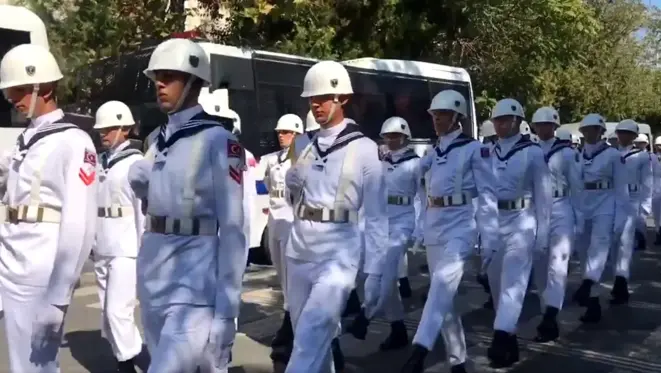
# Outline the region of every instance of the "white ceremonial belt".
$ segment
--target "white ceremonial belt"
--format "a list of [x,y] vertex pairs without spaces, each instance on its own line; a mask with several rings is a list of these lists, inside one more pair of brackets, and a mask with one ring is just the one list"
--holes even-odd
[[357,212],[346,209],[338,209],[316,208],[309,207],[301,204],[296,207],[296,214],[300,219],[324,223],[340,223],[357,222],[358,219]]
[[60,223],[61,217],[61,211],[58,209],[36,205],[31,206],[23,205],[12,207],[3,205],[0,209],[0,221],[15,224],[22,222],[31,223]]
[[388,205],[398,205],[407,206],[412,204],[413,197],[401,196],[388,196],[387,201]]
[[274,189],[269,192],[269,196],[272,198],[284,198],[285,196],[285,191],[281,189]]
[[567,189],[562,189],[560,190],[553,190],[552,194],[553,198],[560,198],[565,197],[569,195],[569,193]]
[[428,196],[428,207],[435,208],[440,208],[466,205],[472,202],[472,200],[476,195],[476,193],[466,192],[447,196]]
[[174,218],[162,216],[147,216],[146,223],[146,230],[153,233],[168,234],[183,236],[217,236],[219,227],[218,220],[202,218]]
[[134,211],[132,206],[113,206],[109,207],[99,207],[98,209],[97,216],[100,218],[115,218],[130,217],[134,215]]
[[498,209],[507,211],[520,210],[530,207],[531,203],[531,200],[527,198],[519,198],[512,200],[498,200]]
[[584,185],[584,189],[587,190],[599,190],[610,189],[613,187],[611,182],[609,181],[598,181],[594,182],[586,182]]

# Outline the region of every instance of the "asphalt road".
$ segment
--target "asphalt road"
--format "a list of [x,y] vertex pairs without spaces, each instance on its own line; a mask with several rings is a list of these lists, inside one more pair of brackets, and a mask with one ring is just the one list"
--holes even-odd
[[[584,309],[568,303],[559,316],[562,325],[561,338],[555,343],[539,344],[532,341],[540,317],[539,302],[534,291],[527,297],[519,329],[522,362],[506,371],[520,373],[630,373],[661,373],[661,258],[661,248],[651,248],[646,251],[635,253],[631,283],[632,295],[629,306],[608,307],[607,303],[609,292],[609,284],[604,285],[602,303],[605,308],[602,322],[594,326],[583,326],[577,320]],[[268,343],[279,326],[281,318],[281,295],[277,289],[274,271],[269,268],[251,268],[246,277],[240,321],[240,333],[233,353],[235,366],[230,373],[273,373],[268,356]],[[63,373],[92,372],[111,372],[113,364],[109,346],[101,337],[99,329],[100,310],[92,273],[84,273],[68,315],[66,336],[60,354]],[[493,312],[482,308],[486,296],[475,280],[475,268],[469,268],[455,302],[462,313],[467,336],[470,372],[494,372],[488,365],[485,356],[492,332]],[[347,359],[347,373],[397,372],[407,356],[407,350],[385,353],[378,352],[378,345],[388,333],[388,324],[382,320],[372,324],[366,341],[357,341],[349,335],[342,335],[341,343]],[[411,254],[410,264],[411,282],[415,293],[406,302],[407,315],[406,324],[412,339],[422,310],[421,297],[428,283],[427,275],[420,272],[419,267],[424,261],[424,253]],[[441,341],[430,356],[426,373],[448,372]],[[6,346],[3,327],[0,328],[0,372],[8,372]],[[580,278],[572,271],[568,295],[579,286]]]

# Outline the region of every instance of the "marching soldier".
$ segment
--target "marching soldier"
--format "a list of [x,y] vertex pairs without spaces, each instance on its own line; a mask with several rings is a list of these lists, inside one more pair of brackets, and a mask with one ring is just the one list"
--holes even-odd
[[73,124],[71,118],[58,108],[55,99],[57,84],[63,77],[53,55],[41,46],[26,44],[10,49],[0,63],[0,88],[10,103],[30,120],[29,126],[19,137],[11,159],[4,201],[8,211],[0,228],[0,295],[4,304],[5,332],[8,343],[10,372],[60,372],[57,357],[63,333],[63,323],[74,287],[93,244],[97,211],[96,198],[96,150],[89,135]]
[[97,234],[94,250],[95,270],[102,313],[102,333],[109,342],[118,363],[118,372],[135,373],[135,357],[142,351],[142,339],[134,321],[134,313],[136,301],[136,274],[138,249],[144,230],[144,217],[142,213],[141,202],[134,194],[128,182],[128,170],[133,163],[143,158],[140,146],[128,139],[129,132],[135,124],[131,111],[124,103],[117,101],[109,101],[99,107],[96,113],[96,122],[94,128],[101,133],[103,144],[108,150],[106,158],[102,158],[99,178]]
[[134,191],[147,205],[146,228],[138,255],[138,295],[141,305],[145,336],[152,358],[148,373],[179,372],[193,372],[199,366],[202,373],[221,371],[227,368],[235,335],[246,256],[246,238],[244,234],[243,173],[245,166],[244,153],[236,138],[222,124],[233,119],[208,115],[197,102],[200,89],[209,83],[210,75],[209,61],[203,49],[194,42],[184,39],[171,39],[162,43],[153,51],[145,74],[154,82],[160,109],[168,114],[168,123],[161,126],[156,139],[150,146],[145,160],[134,162],[129,171],[129,180]]
[[[387,248],[387,221],[385,180],[376,144],[361,133],[358,126],[345,119],[343,108],[353,91],[348,73],[342,64],[332,61],[321,61],[310,68],[305,76],[302,96],[309,99],[311,109],[321,128],[312,142],[303,148],[294,149],[296,162],[287,173],[286,183],[294,204],[294,220],[287,246],[287,297],[295,333],[293,352],[286,373],[301,373],[322,372],[332,368],[330,358],[332,340],[337,336],[343,309],[354,284],[364,250],[363,272],[367,274],[365,285],[365,301],[369,319],[382,308],[385,296],[390,290],[389,274],[384,272],[384,260]],[[365,224],[364,232],[359,228],[358,213],[362,208]]]
[[[440,136],[437,146],[421,161],[420,174],[428,174],[427,207],[424,219],[424,238],[431,277],[431,285],[420,323],[413,341],[414,347],[409,359],[401,370],[402,373],[423,373],[425,357],[433,348],[440,333],[443,337],[452,373],[465,373],[466,349],[465,338],[460,316],[454,309],[454,298],[463,275],[465,262],[473,253],[479,232],[482,238],[482,255],[489,258],[498,246],[498,213],[494,187],[496,183],[490,165],[490,148],[463,134],[461,122],[468,117],[468,105],[466,99],[461,93],[451,90],[439,92],[433,99],[428,111],[432,115],[435,129]],[[479,203],[472,204],[475,197]]]
[[268,224],[268,244],[271,260],[278,276],[284,297],[284,307],[285,313],[282,324],[271,344],[273,350],[271,357],[274,362],[287,365],[293,342],[293,328],[287,302],[285,256],[285,244],[290,232],[293,215],[292,208],[285,198],[285,175],[291,165],[291,161],[287,157],[288,150],[295,136],[303,133],[303,122],[296,114],[286,114],[278,120],[275,130],[281,150],[263,156],[260,161],[264,163],[265,174],[264,181],[268,189],[270,202]]
[[527,135],[522,135],[520,126],[524,118],[523,107],[514,99],[503,99],[497,103],[492,112],[492,120],[499,138],[494,150],[492,164],[496,180],[496,194],[498,201],[501,246],[489,266],[488,275],[496,310],[493,339],[488,351],[488,358],[495,367],[508,367],[518,361],[519,355],[516,331],[531,271],[533,253],[542,253],[548,250],[548,240],[552,198],[550,173],[540,146],[531,141]]
[[583,188],[579,155],[571,146],[571,138],[569,133],[558,128],[560,124],[558,111],[551,107],[542,107],[535,112],[531,122],[540,140],[540,145],[551,173],[551,180],[553,199],[551,210],[551,219],[548,252],[539,253],[534,259],[534,281],[537,288],[544,316],[538,327],[536,341],[543,343],[557,339],[559,335],[559,327],[557,321],[557,314],[562,309],[566,287],[569,260],[575,235],[582,232],[584,224],[580,206],[581,193]]
[[601,320],[601,306],[599,302],[598,283],[605,267],[615,232],[621,232],[623,227],[621,216],[625,211],[629,196],[627,187],[626,174],[619,151],[608,144],[602,137],[606,130],[605,120],[598,114],[588,114],[583,118],[579,127],[585,141],[582,152],[582,173],[584,188],[581,198],[582,204],[579,209],[584,213],[585,225],[582,234],[577,237],[577,247],[580,260],[583,279],[582,283],[573,296],[573,301],[577,302],[580,306],[587,307],[585,314],[580,318],[583,323],[595,323]]
[[642,206],[636,221],[636,242],[635,250],[645,250],[647,246],[646,240],[647,226],[647,217],[651,215],[654,217],[656,208],[654,207],[654,203],[657,194],[656,189],[658,185],[658,179],[660,175],[661,165],[658,158],[649,151],[649,139],[647,135],[642,133],[637,136],[633,143],[636,148],[649,155],[652,169],[652,183],[651,192],[652,196],[650,202],[649,210],[646,211]]
[[629,297],[628,282],[633,251],[636,242],[640,242],[640,246],[645,246],[644,232],[637,231],[637,225],[640,218],[644,216],[644,222],[651,211],[652,189],[653,180],[652,175],[652,164],[650,154],[632,145],[639,133],[638,124],[632,120],[624,120],[617,124],[616,129],[621,155],[621,163],[624,171],[629,197],[620,216],[621,220],[615,224],[622,230],[616,231],[615,237],[617,237],[611,256],[613,262],[615,277],[613,288],[611,292],[612,296],[611,304],[627,304]]

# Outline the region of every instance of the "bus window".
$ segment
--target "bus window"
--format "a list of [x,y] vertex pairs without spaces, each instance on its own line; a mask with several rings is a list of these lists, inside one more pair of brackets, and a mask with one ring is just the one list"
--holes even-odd
[[374,74],[355,69],[348,69],[354,93],[349,101],[346,116],[356,121],[365,135],[373,139],[379,138],[380,129],[384,121],[389,117],[387,111],[387,100],[384,91],[384,86],[387,82],[382,80],[382,78]]
[[473,128],[472,122],[475,120],[472,116],[472,110],[471,103],[474,101],[471,93],[470,84],[463,82],[455,82],[436,80],[429,80],[429,89],[431,97],[444,90],[452,89],[462,94],[466,99],[469,104],[468,111],[469,118],[468,116],[463,124],[463,129],[465,134],[475,138],[477,138],[477,134],[473,132],[472,128]]
[[254,90],[254,81],[252,68],[249,61],[245,58],[221,55],[212,53],[210,55],[211,77],[211,83],[210,90],[212,93],[215,89],[222,88],[227,88],[231,90],[246,90],[250,91]]
[[[30,43],[30,34],[29,32],[6,29],[0,28],[0,59],[10,50],[17,45]],[[3,94],[0,98],[0,127],[23,127],[26,125],[26,121],[25,117],[16,112],[10,103],[5,99]]]
[[430,116],[427,111],[431,100],[428,90],[426,81],[412,78],[397,76],[384,77],[388,82],[385,86],[387,89],[387,96],[389,105],[392,109],[390,116],[398,116],[404,118],[409,124],[413,138],[434,138],[435,134]]

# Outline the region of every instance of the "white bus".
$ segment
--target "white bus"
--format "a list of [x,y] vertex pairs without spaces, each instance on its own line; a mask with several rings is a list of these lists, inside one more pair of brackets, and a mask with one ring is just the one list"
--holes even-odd
[[[17,6],[7,5],[0,5],[0,59],[11,49],[16,46],[22,44],[37,44],[49,48],[45,25],[41,19],[35,14],[26,8]],[[3,132],[0,136],[0,151],[4,151],[13,147],[18,136],[25,126],[25,118],[15,111],[2,95],[0,98],[0,130]]]
[[[206,42],[199,42],[209,55],[212,71],[210,92],[219,89],[229,89],[229,107],[240,115],[242,125],[241,142],[258,158],[277,149],[277,140],[274,130],[278,117],[292,112],[304,119],[309,109],[308,101],[300,96],[305,73],[317,60],[305,57],[253,50]],[[478,136],[471,81],[469,75],[464,69],[414,61],[363,58],[344,62],[350,75],[355,93],[348,104],[348,116],[357,122],[367,136],[377,140],[382,123],[389,117],[397,115],[406,119],[410,124],[416,150],[422,153],[432,144],[436,136],[427,110],[433,96],[441,90],[454,89],[465,95],[470,103],[470,115],[463,131],[474,137]],[[140,120],[140,136],[146,136],[167,118],[156,110],[153,85],[141,72],[147,65],[152,48],[113,60],[99,61],[91,70],[92,76],[87,76],[96,84],[91,88],[92,110],[108,100],[120,100],[129,105]],[[263,183],[263,169],[256,167],[258,201],[254,207],[250,241],[252,260],[268,262],[266,225],[268,214],[268,195]]]

